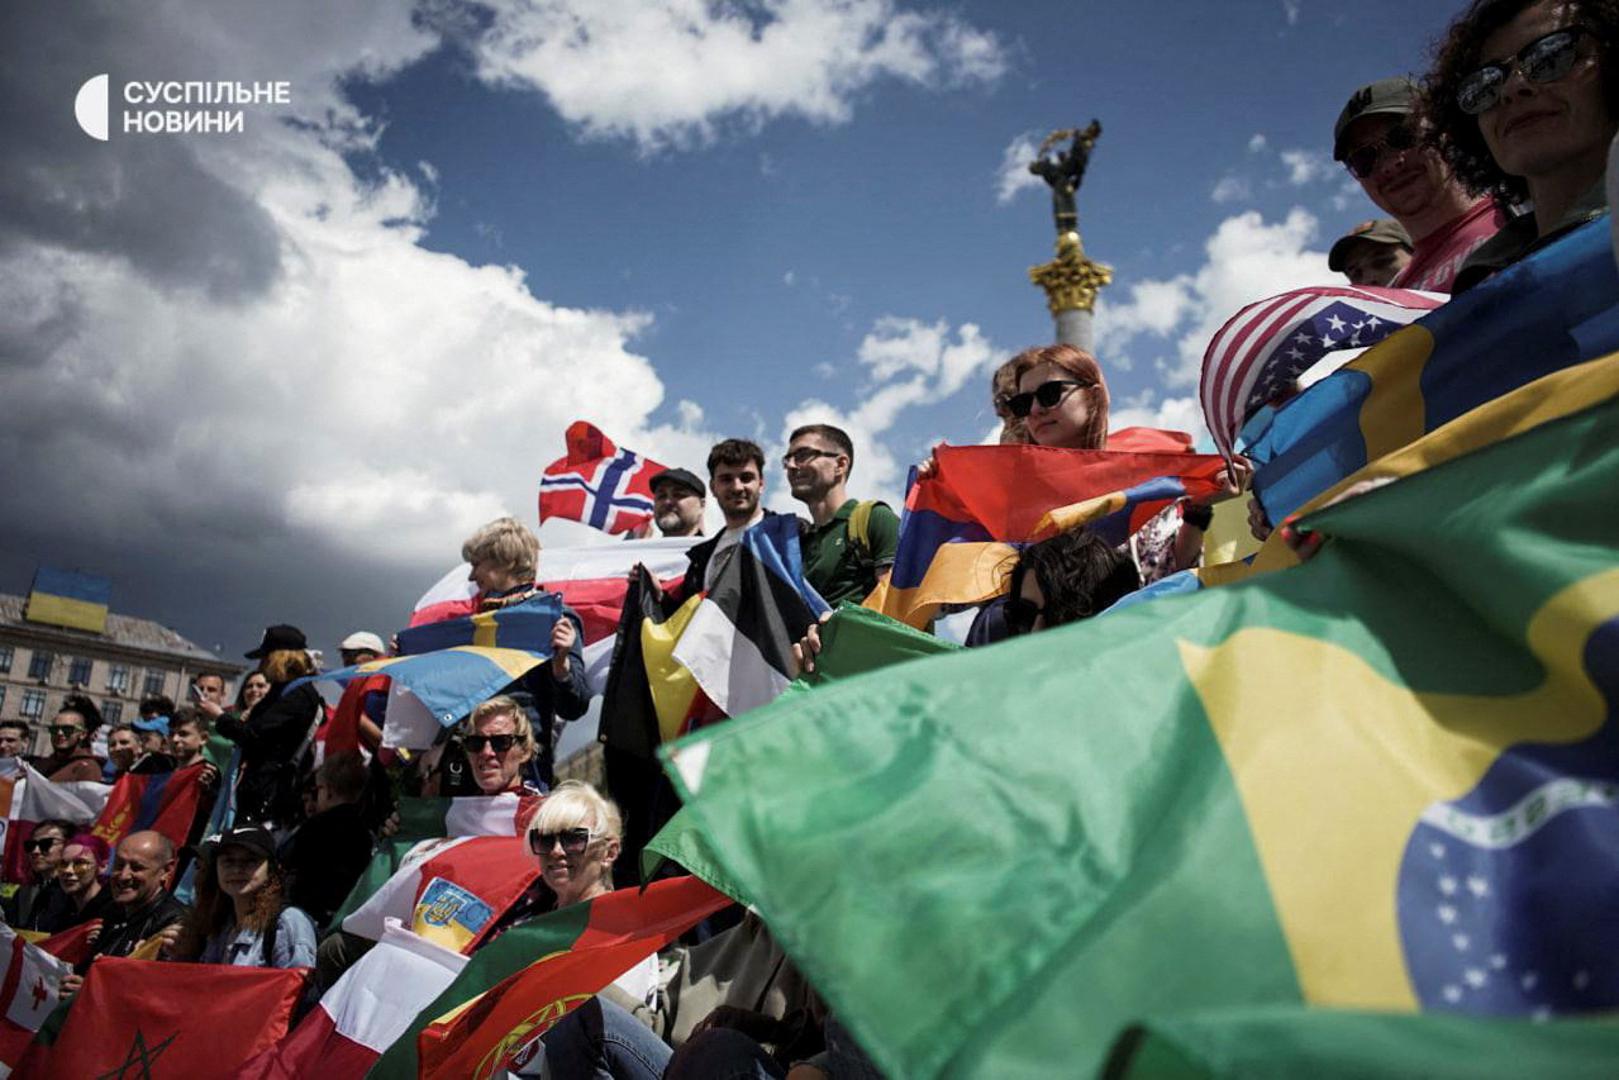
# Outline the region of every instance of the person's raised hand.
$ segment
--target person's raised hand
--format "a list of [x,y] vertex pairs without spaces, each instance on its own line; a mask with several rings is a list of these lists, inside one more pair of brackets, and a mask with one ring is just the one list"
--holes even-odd
[[[799,674],[815,672],[815,659],[822,647],[819,632],[819,624],[812,624],[801,639],[792,646],[792,670],[789,675],[796,678]],[[819,622],[824,623],[833,616],[831,611],[821,614]]]
[[570,670],[570,652],[577,638],[577,631],[571,619],[563,617],[558,619],[553,629],[550,642],[552,650],[551,663],[553,674],[559,680],[567,677]]

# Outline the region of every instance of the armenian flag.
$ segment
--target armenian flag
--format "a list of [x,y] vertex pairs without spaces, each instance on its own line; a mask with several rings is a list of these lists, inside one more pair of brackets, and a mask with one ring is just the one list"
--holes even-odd
[[830,684],[695,734],[667,749],[671,774],[711,856],[749,898],[864,1049],[888,1075],[1088,1075],[1102,1066],[1121,1031],[1148,1019],[1218,1008],[1302,1007],[1501,1018],[1592,1014],[1619,1008],[1619,845],[1619,502],[1598,495],[1619,489],[1619,353],[1542,378],[1437,430],[1345,482],[1361,493],[1303,519],[1327,540],[1310,562],[1248,581]]

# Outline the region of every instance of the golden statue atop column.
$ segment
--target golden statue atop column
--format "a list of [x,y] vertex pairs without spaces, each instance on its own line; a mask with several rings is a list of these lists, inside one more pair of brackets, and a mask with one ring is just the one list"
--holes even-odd
[[[1112,269],[1086,257],[1078,228],[1076,197],[1101,128],[1099,121],[1093,120],[1085,129],[1063,129],[1050,134],[1040,146],[1035,160],[1028,165],[1029,171],[1045,180],[1051,189],[1056,230],[1056,259],[1029,270],[1030,281],[1044,290],[1056,325],[1056,340],[1093,351],[1092,315],[1098,290],[1112,281]],[[1065,151],[1058,149],[1065,140],[1070,142]]]

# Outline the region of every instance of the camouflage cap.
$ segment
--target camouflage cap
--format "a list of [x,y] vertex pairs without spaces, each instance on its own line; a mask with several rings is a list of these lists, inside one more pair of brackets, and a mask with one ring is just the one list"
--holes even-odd
[[1384,218],[1367,220],[1357,225],[1335,242],[1329,252],[1329,269],[1335,272],[1343,272],[1348,253],[1355,242],[1364,241],[1373,243],[1402,246],[1409,250],[1414,246],[1406,229],[1393,219]]
[[1415,109],[1420,89],[1409,77],[1400,76],[1381,80],[1360,88],[1351,96],[1338,117],[1334,130],[1334,161],[1342,161],[1344,157],[1343,137],[1350,124],[1365,116],[1388,114],[1411,114]]

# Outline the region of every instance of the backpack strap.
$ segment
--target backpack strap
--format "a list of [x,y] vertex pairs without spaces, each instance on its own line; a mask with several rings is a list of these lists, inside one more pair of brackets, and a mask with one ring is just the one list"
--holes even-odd
[[267,928],[261,940],[262,949],[261,966],[267,968],[274,967],[273,953],[278,934],[282,912],[278,912],[276,917]]
[[863,500],[858,503],[848,519],[847,534],[849,543],[853,550],[859,575],[867,594],[877,584],[877,570],[870,540],[870,519],[875,508],[880,505],[887,506],[880,500]]

